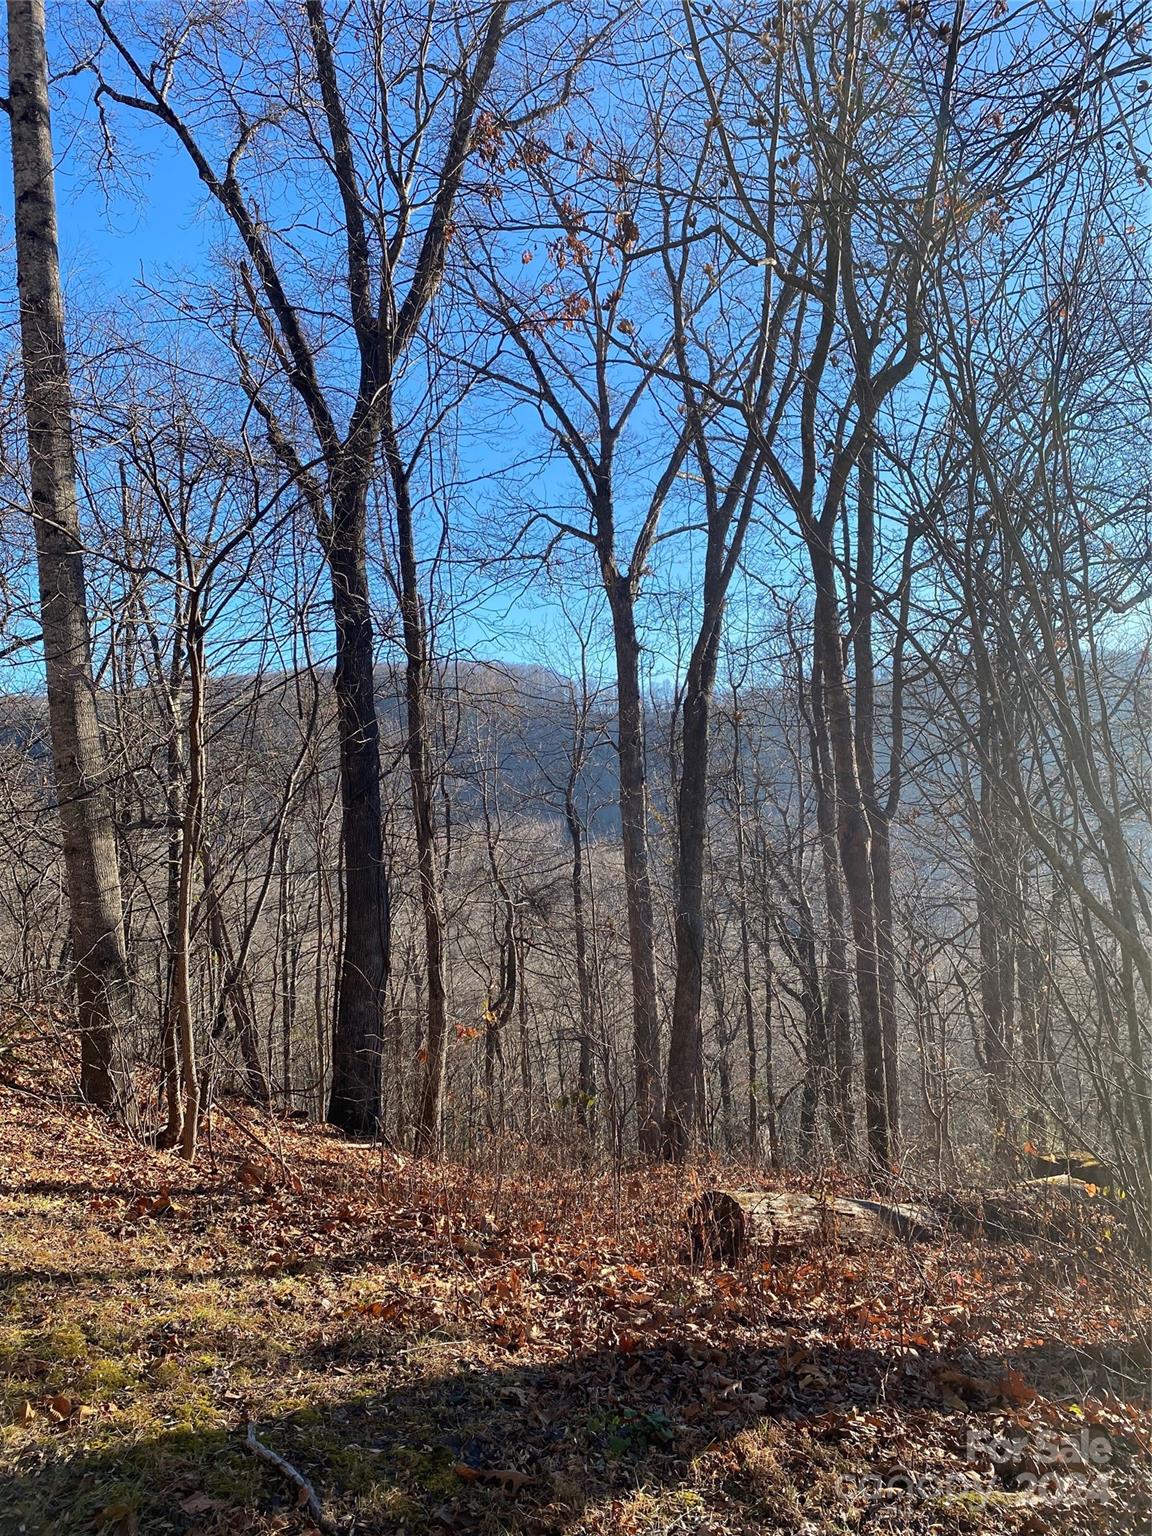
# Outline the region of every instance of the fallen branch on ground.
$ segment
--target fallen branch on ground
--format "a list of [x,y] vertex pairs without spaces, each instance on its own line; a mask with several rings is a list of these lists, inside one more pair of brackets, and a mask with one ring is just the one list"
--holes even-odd
[[686,1221],[691,1250],[695,1258],[735,1262],[756,1251],[770,1263],[788,1258],[816,1242],[832,1242],[849,1251],[894,1242],[932,1242],[942,1240],[948,1231],[993,1242],[1043,1242],[1068,1250],[1123,1254],[1123,1233],[1116,1205],[1095,1197],[1091,1186],[1063,1176],[1037,1180],[1003,1190],[943,1191],[926,1194],[918,1204],[850,1197],[817,1197],[793,1191],[706,1190],[689,1206]]
[[335,1533],[337,1528],[334,1522],[326,1513],[313,1485],[291,1464],[257,1439],[254,1424],[249,1422],[247,1426],[246,1441],[247,1448],[274,1467],[292,1482],[300,1491],[300,1502],[307,1510],[319,1530],[326,1533]]
[[269,1156],[277,1161],[289,1187],[297,1190],[302,1187],[300,1181],[289,1168],[282,1154],[269,1145],[221,1102],[214,1100],[210,1107],[213,1112],[219,1111],[250,1140]]

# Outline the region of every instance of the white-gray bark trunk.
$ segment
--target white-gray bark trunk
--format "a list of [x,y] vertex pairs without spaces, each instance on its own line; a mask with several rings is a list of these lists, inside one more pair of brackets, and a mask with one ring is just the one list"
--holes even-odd
[[97,712],[83,556],[77,506],[71,406],[59,265],[43,0],[8,0],[9,89],[16,249],[27,433],[53,763],[62,830],[81,1045],[81,1088],[90,1101],[115,1109],[128,1105],[128,1081],[122,1058],[122,1028],[129,1007],[119,873],[104,748]]

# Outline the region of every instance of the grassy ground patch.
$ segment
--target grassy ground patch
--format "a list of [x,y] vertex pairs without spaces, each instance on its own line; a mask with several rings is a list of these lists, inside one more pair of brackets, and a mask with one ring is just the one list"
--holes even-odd
[[[221,1532],[302,1533],[313,1527],[289,1480],[245,1449],[245,1425],[314,1484],[334,1529],[365,1533],[637,1533],[761,1533],[842,1536],[863,1532],[1142,1530],[1147,1518],[1146,1316],[1129,1291],[1080,1273],[1054,1276],[1046,1259],[1024,1250],[963,1244],[862,1258],[824,1247],[789,1265],[720,1269],[689,1264],[676,1222],[699,1175],[639,1174],[622,1179],[422,1167],[398,1157],[342,1144],[321,1128],[286,1128],[234,1110],[250,1134],[219,1122],[197,1167],[137,1145],[82,1109],[0,1089],[0,1531],[6,1536],[207,1536]],[[1071,1469],[1045,1500],[1021,1484],[1045,1471],[1028,1449],[1085,1432],[1108,1441],[1106,1465]],[[981,1452],[997,1436],[1027,1441],[1014,1463]]]

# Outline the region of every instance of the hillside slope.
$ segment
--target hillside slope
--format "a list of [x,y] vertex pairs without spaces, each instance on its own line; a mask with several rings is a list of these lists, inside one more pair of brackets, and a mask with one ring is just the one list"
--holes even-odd
[[[698,1180],[662,1172],[589,1179],[541,1166],[525,1177],[510,1147],[484,1171],[424,1168],[391,1153],[343,1145],[322,1128],[277,1125],[230,1104],[214,1114],[202,1161],[191,1169],[112,1130],[51,1083],[11,1069],[0,1094],[0,1382],[0,1533],[299,1533],[315,1528],[289,1477],[245,1449],[246,1424],[314,1486],[331,1529],[353,1532],[700,1533],[910,1531],[1124,1531],[1147,1527],[1147,1311],[1088,1275],[1058,1274],[1043,1254],[965,1244],[859,1258],[822,1248],[791,1264],[737,1270],[689,1265],[677,1222]],[[1108,1449],[1086,1476],[1050,1457],[1094,1440]],[[1046,1499],[1009,1485],[1051,1471]]]

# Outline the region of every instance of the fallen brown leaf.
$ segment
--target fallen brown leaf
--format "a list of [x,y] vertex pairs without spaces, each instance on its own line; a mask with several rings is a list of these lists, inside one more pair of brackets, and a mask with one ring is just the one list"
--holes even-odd
[[500,1469],[478,1468],[462,1463],[454,1466],[454,1472],[461,1480],[466,1482],[497,1485],[509,1492],[516,1492],[533,1483],[535,1479],[530,1475],[513,1469]]

